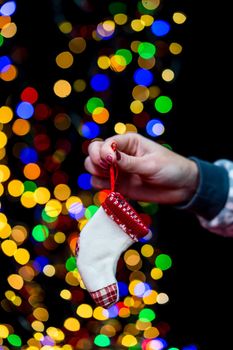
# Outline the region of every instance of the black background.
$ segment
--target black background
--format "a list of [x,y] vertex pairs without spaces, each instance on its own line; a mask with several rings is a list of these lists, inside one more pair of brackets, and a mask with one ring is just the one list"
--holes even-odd
[[[181,57],[179,77],[170,89],[175,105],[166,130],[166,142],[172,145],[174,150],[186,156],[193,155],[212,162],[220,158],[232,159],[232,129],[231,125],[232,111],[232,68],[230,3],[220,4],[216,1],[197,2],[193,0],[182,1],[163,1],[163,14],[168,16],[176,10],[184,11],[189,16],[184,30],[172,34],[183,43],[184,50]],[[232,278],[233,272],[233,242],[231,238],[221,237],[202,228],[196,217],[189,213],[165,206],[161,206],[159,212],[157,246],[172,257],[173,267],[162,280],[162,287],[169,296],[170,300],[166,306],[160,307],[158,316],[160,320],[170,324],[170,331],[167,336],[169,343],[179,347],[194,343],[201,350],[233,349],[233,341],[231,336],[233,296]],[[28,48],[27,58],[20,63],[20,75],[17,81],[7,84],[1,83],[1,94],[4,100],[10,95],[13,101],[16,93],[29,84],[36,86],[45,100],[52,104],[57,102],[49,87],[59,75],[54,69],[54,65],[51,61],[51,54],[58,53],[64,48],[65,40],[60,34],[53,20],[54,8],[51,1],[27,1],[21,0],[18,4],[16,18],[18,32],[14,45]],[[103,18],[105,6],[93,2],[94,12],[84,19],[82,15],[73,12],[72,2],[63,3],[63,10],[72,20],[92,23],[93,19]],[[76,147],[80,146],[77,142]]]

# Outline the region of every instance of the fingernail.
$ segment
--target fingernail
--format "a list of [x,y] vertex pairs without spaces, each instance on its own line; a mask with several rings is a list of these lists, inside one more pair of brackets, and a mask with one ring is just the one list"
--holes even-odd
[[104,160],[100,160],[99,163],[102,168],[107,169],[109,168],[109,164],[105,161]]
[[111,155],[107,155],[106,158],[106,160],[108,164],[112,164],[113,162],[113,157]]
[[116,152],[116,158],[118,161],[121,160],[121,155],[117,150]]

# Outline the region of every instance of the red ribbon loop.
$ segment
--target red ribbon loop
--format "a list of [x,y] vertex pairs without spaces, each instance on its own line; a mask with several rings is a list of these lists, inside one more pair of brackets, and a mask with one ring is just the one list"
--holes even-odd
[[[118,174],[118,168],[116,163],[113,163],[110,168],[110,181],[111,191],[113,192],[115,189],[115,185]],[[113,142],[111,145],[112,148],[115,153],[117,149],[117,145],[116,142]]]

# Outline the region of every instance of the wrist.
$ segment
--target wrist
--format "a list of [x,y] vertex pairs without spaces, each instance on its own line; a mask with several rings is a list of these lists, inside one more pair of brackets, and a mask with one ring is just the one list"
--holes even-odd
[[189,202],[192,199],[196,192],[199,184],[199,170],[197,165],[196,162],[190,159],[187,159],[187,165],[186,178],[185,183],[183,189],[183,198],[182,202],[185,203]]

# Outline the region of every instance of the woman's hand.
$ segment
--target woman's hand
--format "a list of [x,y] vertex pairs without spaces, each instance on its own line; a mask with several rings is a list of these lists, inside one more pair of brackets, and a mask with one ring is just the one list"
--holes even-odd
[[[195,162],[178,154],[159,144],[136,133],[127,133],[123,135],[116,135],[108,138],[104,141],[95,141],[90,144],[88,150],[89,154],[84,163],[86,170],[92,174],[92,183],[95,188],[100,189],[105,189],[110,187],[109,180],[109,169],[111,164],[117,163],[119,174],[117,179],[116,190],[133,200],[152,202],[167,204],[178,204],[189,201],[194,194],[198,185],[198,169]],[[117,146],[117,152],[114,151],[111,146],[114,141]]]

